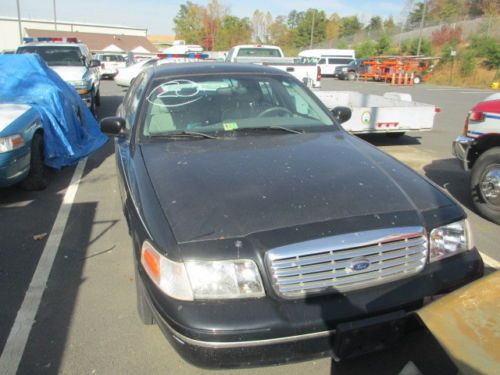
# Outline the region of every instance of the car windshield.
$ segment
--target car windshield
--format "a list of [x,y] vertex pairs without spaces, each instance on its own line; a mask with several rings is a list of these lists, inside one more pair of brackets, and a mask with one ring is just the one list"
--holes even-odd
[[125,62],[125,58],[123,56],[119,55],[101,55],[100,57],[99,55],[99,60],[105,62]]
[[281,57],[281,55],[278,49],[274,48],[251,47],[247,47],[249,48],[240,48],[238,52],[238,57]]
[[84,66],[84,62],[85,60],[78,47],[50,46],[25,46],[19,48],[18,53],[35,53],[39,54],[42,59],[50,66]]
[[335,126],[328,113],[319,106],[303,86],[287,76],[210,75],[155,81],[145,100],[146,112],[142,133],[146,136],[163,135],[182,132],[224,133],[242,129],[259,128],[274,128],[283,127],[303,131],[320,126]]

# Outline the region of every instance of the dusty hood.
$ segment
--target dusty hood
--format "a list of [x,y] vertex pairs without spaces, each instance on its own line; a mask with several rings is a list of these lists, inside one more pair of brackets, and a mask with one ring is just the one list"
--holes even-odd
[[453,204],[451,200],[425,180],[395,160],[363,142],[339,132],[326,132],[300,135],[242,136],[224,140],[205,140],[171,141],[141,145],[146,166],[158,199],[178,242],[245,236],[257,232],[362,215],[389,213],[401,211],[418,211]]

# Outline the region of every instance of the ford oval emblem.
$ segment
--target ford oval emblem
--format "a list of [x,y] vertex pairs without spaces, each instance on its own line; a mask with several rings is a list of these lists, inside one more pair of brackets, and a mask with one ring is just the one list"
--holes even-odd
[[351,261],[349,268],[350,269],[353,271],[357,272],[365,270],[370,266],[370,261],[366,258],[356,258]]

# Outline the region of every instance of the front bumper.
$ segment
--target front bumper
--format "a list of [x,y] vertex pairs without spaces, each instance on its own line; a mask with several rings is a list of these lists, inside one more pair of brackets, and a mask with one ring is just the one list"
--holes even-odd
[[28,175],[30,166],[30,150],[27,146],[22,148],[4,153],[0,153],[0,187],[6,187],[11,186],[23,180]]
[[453,141],[452,150],[455,157],[461,161],[464,169],[467,170],[469,169],[469,151],[475,139],[470,137],[464,136],[459,136]]
[[414,310],[421,307],[425,297],[449,292],[483,275],[483,264],[477,249],[464,253],[426,266],[422,272],[412,277],[376,287],[347,294],[333,294],[292,301],[278,300],[270,297],[243,301],[222,301],[211,303],[174,301],[166,298],[143,276],[150,304],[158,324],[169,340],[185,360],[201,367],[241,367],[298,361],[321,356],[332,355],[332,344],[338,324],[377,316],[396,311],[405,311],[411,320]]

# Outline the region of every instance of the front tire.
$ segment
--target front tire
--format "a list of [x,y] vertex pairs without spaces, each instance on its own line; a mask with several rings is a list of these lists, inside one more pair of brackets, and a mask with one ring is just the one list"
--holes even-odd
[[413,81],[414,84],[416,85],[421,83],[422,81],[420,76],[414,76]]
[[95,102],[96,106],[100,106],[101,104],[100,91],[97,91],[96,95],[95,96]]
[[356,78],[356,74],[353,72],[348,72],[347,77],[348,80],[350,81],[354,81]]
[[473,203],[477,211],[484,217],[500,225],[500,147],[494,147],[483,153],[476,161],[472,169],[470,186]]
[[30,168],[27,178],[21,182],[21,186],[23,189],[33,191],[38,190],[42,190],[46,188],[48,184],[46,173],[47,171],[46,167],[44,163],[44,153],[43,134],[39,132],[34,134],[31,144]]
[[91,91],[90,103],[90,107],[89,108],[91,112],[95,117],[96,113],[96,100],[94,91]]

